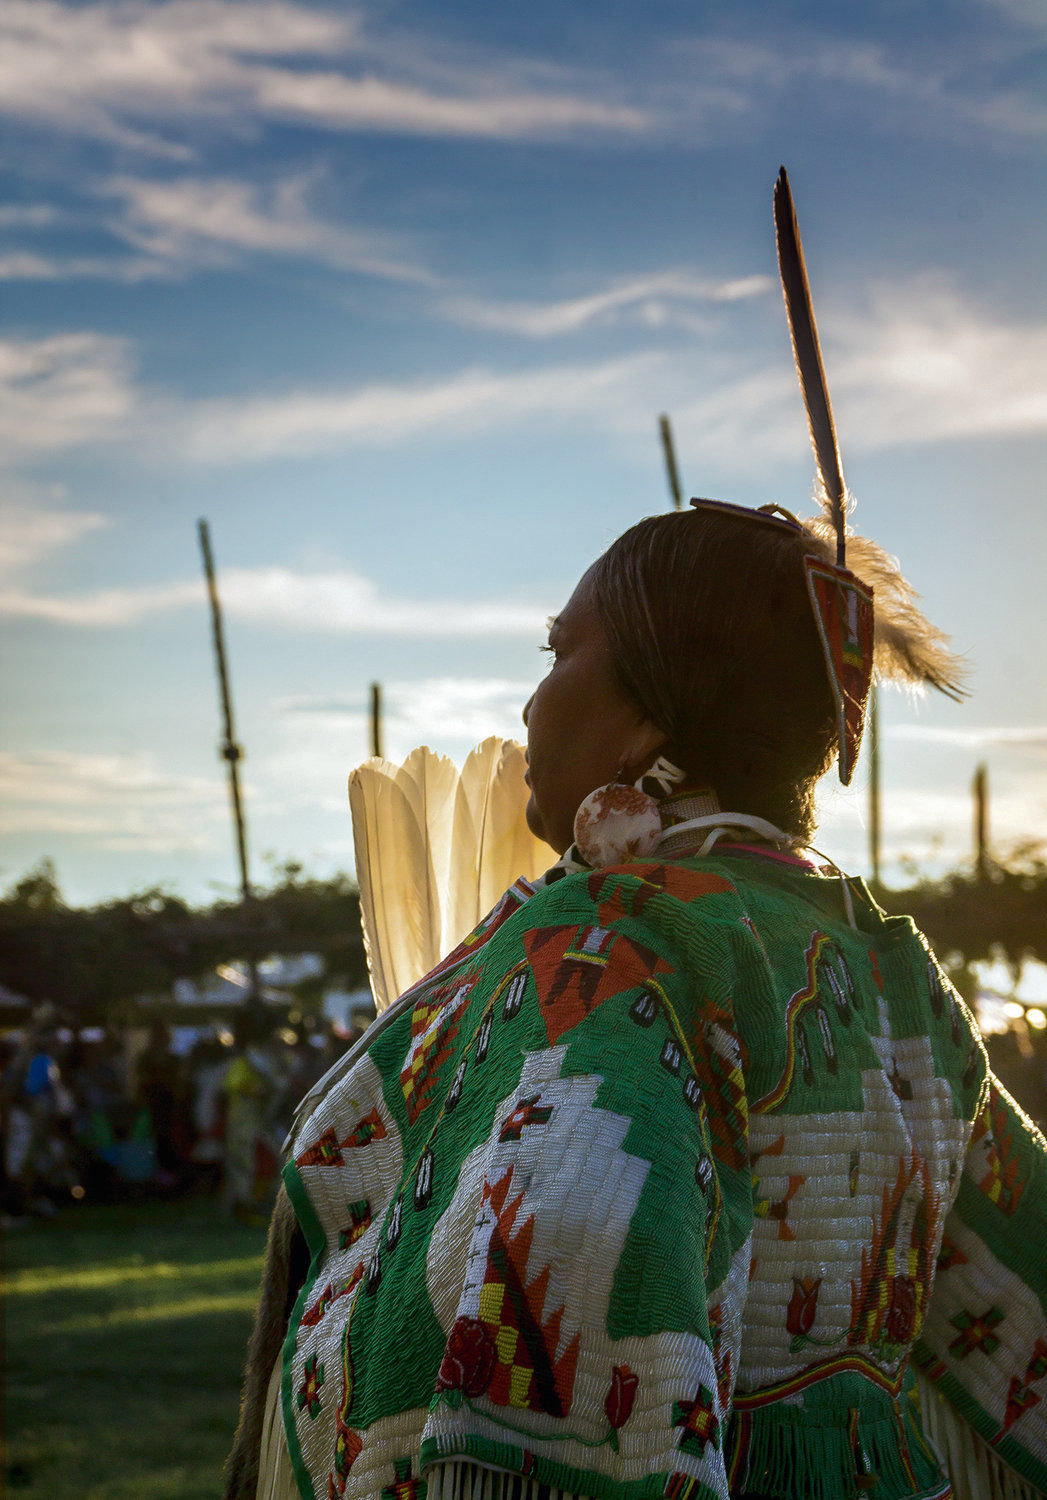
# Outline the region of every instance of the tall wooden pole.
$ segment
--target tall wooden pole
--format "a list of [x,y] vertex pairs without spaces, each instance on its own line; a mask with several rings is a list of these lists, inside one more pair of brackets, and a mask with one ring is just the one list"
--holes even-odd
[[223,737],[220,752],[228,767],[230,795],[240,873],[241,891],[244,902],[249,901],[252,895],[248,871],[245,822],[239,776],[239,764],[244,752],[235,737],[231,696],[225,651],[223,626],[207,520],[199,519],[198,529],[210,606],[214,649],[216,662],[223,729]]
[[669,486],[676,510],[682,509],[682,493],[674,446],[672,431],[669,416],[663,413],[659,418],[659,425]]
[[975,871],[977,880],[982,881],[986,878],[988,866],[988,781],[986,764],[982,763],[977,768],[973,779],[972,788],[974,803]]
[[371,749],[372,756],[379,758],[383,757],[382,690],[380,682],[372,682],[370,689],[370,715]]
[[877,687],[873,685],[870,692],[868,729],[869,739],[869,777],[868,781],[869,801],[868,819],[869,831],[869,846],[872,881],[878,886],[881,879],[881,808],[879,699]]

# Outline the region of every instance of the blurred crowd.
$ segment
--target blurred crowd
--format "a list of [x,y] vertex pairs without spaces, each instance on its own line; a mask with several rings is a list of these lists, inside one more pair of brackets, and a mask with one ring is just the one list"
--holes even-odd
[[[24,1029],[0,1039],[0,1227],[17,1227],[75,1201],[103,1202],[150,1194],[173,1195],[196,1191],[218,1193],[227,1211],[249,1222],[264,1222],[275,1194],[282,1146],[298,1102],[361,1033],[357,1030],[310,1031],[274,1024],[271,1017],[245,1010],[233,1022],[191,1027],[71,1028],[46,1004]],[[1014,1031],[985,1038],[996,1073],[1041,1128],[1047,1123],[1047,1069],[1042,1051]]]
[[275,1192],[282,1144],[298,1101],[355,1039],[356,1032],[295,1030],[245,1012],[231,1023],[172,1029],[158,1022],[147,1028],[72,1029],[47,1005],[40,1007],[27,1026],[0,1039],[0,1215],[4,1227],[15,1227],[76,1201],[105,1202],[137,1195],[219,1192],[228,1211],[249,1221],[263,1222]]

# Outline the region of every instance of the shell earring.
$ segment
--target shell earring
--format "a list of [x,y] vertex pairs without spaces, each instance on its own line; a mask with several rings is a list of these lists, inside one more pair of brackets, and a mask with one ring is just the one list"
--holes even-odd
[[684,781],[684,773],[662,756],[633,784],[623,782],[621,770],[615,781],[595,789],[581,803],[575,816],[573,829],[576,849],[584,861],[595,869],[645,857],[655,852],[663,831],[657,796],[665,796],[672,786]]

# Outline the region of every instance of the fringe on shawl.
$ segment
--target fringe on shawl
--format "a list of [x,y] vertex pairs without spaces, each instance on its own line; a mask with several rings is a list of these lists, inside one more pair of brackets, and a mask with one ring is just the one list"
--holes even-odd
[[[1047,1500],[1043,1492],[1023,1480],[989,1449],[925,1377],[918,1376],[923,1430],[951,1481],[953,1500]],[[514,1474],[485,1467],[472,1461],[438,1463],[427,1474],[427,1500],[586,1500]],[[300,1500],[285,1440],[280,1403],[280,1364],[278,1360],[271,1375],[266,1401],[256,1500]]]
[[539,1484],[520,1475],[485,1467],[474,1460],[457,1462],[442,1462],[426,1472],[427,1485],[426,1500],[587,1500],[587,1497],[570,1495],[558,1489]]
[[954,1500],[1047,1500],[1044,1492],[1026,1481],[1000,1459],[958,1414],[927,1378],[917,1372],[923,1433],[938,1452],[944,1469],[952,1483]]

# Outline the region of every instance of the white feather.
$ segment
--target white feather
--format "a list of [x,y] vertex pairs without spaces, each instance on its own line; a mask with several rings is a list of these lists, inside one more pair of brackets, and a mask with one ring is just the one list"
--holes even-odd
[[426,747],[417,748],[400,767],[371,758],[349,775],[349,792],[365,948],[376,1005],[379,1012],[426,973],[476,926],[502,893],[517,877],[534,878],[554,862],[556,853],[530,833],[524,815],[527,796],[524,749],[519,744],[489,738],[470,754],[461,770]]

